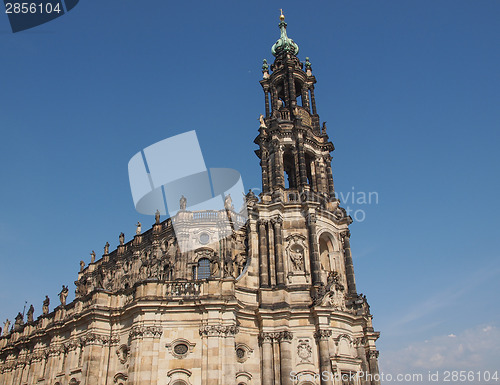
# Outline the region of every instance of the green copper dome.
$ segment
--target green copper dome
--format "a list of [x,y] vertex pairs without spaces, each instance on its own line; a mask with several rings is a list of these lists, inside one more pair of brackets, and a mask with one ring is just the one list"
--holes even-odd
[[277,41],[271,48],[272,53],[275,57],[284,52],[289,52],[294,55],[297,55],[299,51],[298,45],[291,39],[287,35],[286,31],[287,23],[284,22],[284,15],[281,13],[279,27],[281,32],[281,36]]

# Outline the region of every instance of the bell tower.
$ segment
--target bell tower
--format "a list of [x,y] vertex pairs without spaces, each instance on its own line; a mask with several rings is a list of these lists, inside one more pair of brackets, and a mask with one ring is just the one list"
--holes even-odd
[[315,200],[325,202],[335,200],[330,153],[334,148],[327,135],[325,122],[321,127],[317,112],[314,91],[315,80],[309,58],[302,64],[298,58],[299,47],[287,34],[287,25],[281,13],[279,26],[281,35],[271,50],[276,59],[270,67],[265,59],[262,66],[263,78],[260,82],[264,90],[265,102],[265,117],[262,118],[258,136],[254,142],[261,147],[256,152],[261,160],[263,193],[272,195],[273,200],[282,200],[285,193],[297,199],[303,194],[313,196]]
[[[308,373],[328,373],[336,377],[321,378],[321,385],[331,385],[343,382],[338,379],[350,372],[362,372],[373,377],[355,382],[364,385],[379,385],[377,352],[375,342],[379,335],[372,327],[372,316],[365,296],[357,292],[351,251],[349,226],[353,221],[336,197],[331,166],[333,146],[317,112],[314,90],[316,81],[309,58],[302,62],[298,58],[299,46],[288,36],[286,19],[281,13],[279,25],[280,37],[270,49],[275,59],[271,65],[263,60],[261,85],[264,91],[265,113],[260,116],[259,133],[255,141],[262,171],[262,192],[259,200],[250,192],[247,196],[249,215],[248,230],[250,267],[247,275],[238,284],[257,289],[258,307],[256,313],[259,321],[263,385],[292,384],[289,373],[296,369],[299,374],[298,383],[306,383]],[[309,357],[313,350],[316,360]]]

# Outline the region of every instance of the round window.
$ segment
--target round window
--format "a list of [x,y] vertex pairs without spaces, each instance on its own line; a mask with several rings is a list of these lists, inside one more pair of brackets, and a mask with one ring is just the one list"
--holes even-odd
[[187,345],[183,343],[180,343],[174,346],[174,353],[178,355],[185,355],[188,351],[188,347]]
[[243,359],[245,356],[245,350],[242,348],[237,348],[236,350],[236,354],[239,359]]
[[210,239],[210,238],[209,234],[205,233],[202,233],[199,238],[200,243],[205,245],[205,244],[209,243]]

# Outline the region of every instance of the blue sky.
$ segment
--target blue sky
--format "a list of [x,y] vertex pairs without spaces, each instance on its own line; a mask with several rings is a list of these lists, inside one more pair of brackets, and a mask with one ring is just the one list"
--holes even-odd
[[[366,213],[364,221],[351,225],[352,245],[358,289],[369,297],[376,330],[383,332],[378,344],[382,370],[417,370],[414,357],[403,358],[409,347],[429,357],[445,338],[467,341],[500,336],[499,280],[500,276],[498,221],[500,210],[497,148],[500,143],[500,1],[306,1],[205,2],[82,0],[71,12],[47,24],[12,35],[6,16],[0,18],[0,44],[2,48],[0,106],[1,151],[0,228],[0,320],[13,319],[27,301],[34,304],[37,316],[46,293],[55,305],[62,284],[69,284],[72,294],[80,260],[89,261],[92,249],[100,255],[107,240],[115,248],[120,231],[130,240],[139,219],[147,229],[155,219],[135,213],[128,182],[127,163],[136,152],[162,139],[195,129],[208,167],[230,167],[241,171],[246,188],[260,187],[260,170],[253,140],[257,134],[259,114],[264,112],[264,97],[260,86],[262,58],[273,59],[269,49],[279,36],[278,11],[284,7],[289,35],[300,45],[299,59],[309,56],[317,80],[316,95],[318,111],[335,145],[333,165],[335,186],[338,192],[377,192],[379,203],[343,205]],[[493,370],[500,357],[499,346],[491,346],[479,367]],[[486,350],[480,346],[465,350],[464,357]]]

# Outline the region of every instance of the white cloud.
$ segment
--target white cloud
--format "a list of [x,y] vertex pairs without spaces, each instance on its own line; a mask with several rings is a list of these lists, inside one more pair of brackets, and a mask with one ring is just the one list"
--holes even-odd
[[500,371],[499,363],[500,359],[500,329],[493,325],[482,325],[456,334],[452,334],[434,337],[430,339],[412,344],[403,349],[391,351],[382,351],[380,357],[380,369],[386,373],[416,373],[421,372],[426,373],[430,370],[479,370]]

